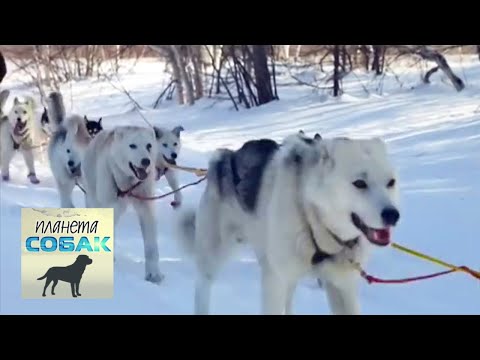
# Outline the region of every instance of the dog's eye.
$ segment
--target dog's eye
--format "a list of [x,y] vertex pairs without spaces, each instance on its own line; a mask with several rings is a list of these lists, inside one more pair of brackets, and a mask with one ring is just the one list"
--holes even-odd
[[132,149],[136,149],[138,147],[134,144],[131,144],[128,146]]
[[24,110],[23,113],[24,115],[28,113]]
[[178,144],[176,142],[172,145],[174,146],[177,146]]
[[146,148],[149,152],[151,150],[152,146],[149,142],[146,146]]
[[394,179],[392,179],[388,182],[387,187],[389,188],[393,188],[395,186],[396,180]]
[[70,149],[67,149],[66,152],[69,153],[70,153]]
[[367,189],[368,187],[367,183],[363,180],[357,180],[353,182],[353,184],[356,188],[361,189]]
[[164,143],[163,144],[163,145],[165,148],[168,147],[168,144]]
[[17,116],[18,115],[18,111],[15,110],[14,112]]

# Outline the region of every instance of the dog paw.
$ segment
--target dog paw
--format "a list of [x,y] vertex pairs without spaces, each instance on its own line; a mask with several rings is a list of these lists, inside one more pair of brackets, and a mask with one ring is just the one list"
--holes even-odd
[[29,175],[28,176],[28,177],[31,183],[34,184],[39,184],[40,182],[36,176],[35,174],[31,174]]
[[152,283],[157,284],[161,283],[164,279],[165,276],[163,274],[159,273],[155,274],[151,273],[149,273],[145,275],[145,280]]
[[9,181],[10,178],[8,174],[6,175],[2,175],[2,180],[5,181]]

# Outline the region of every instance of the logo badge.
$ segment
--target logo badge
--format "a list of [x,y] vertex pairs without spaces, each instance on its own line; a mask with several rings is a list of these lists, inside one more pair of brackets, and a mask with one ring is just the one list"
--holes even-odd
[[21,257],[22,297],[28,299],[105,299],[113,297],[114,279],[114,222],[113,209],[80,208],[66,209],[46,209],[22,208],[21,219]]

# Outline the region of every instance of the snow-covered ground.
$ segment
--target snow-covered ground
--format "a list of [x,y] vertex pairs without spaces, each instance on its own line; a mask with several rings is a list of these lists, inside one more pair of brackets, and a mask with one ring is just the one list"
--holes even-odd
[[[300,129],[312,134],[319,132],[324,136],[381,137],[388,141],[393,161],[399,170],[402,199],[402,220],[393,238],[397,242],[458,265],[480,269],[480,247],[478,217],[480,206],[480,111],[480,63],[476,59],[464,60],[452,63],[455,71],[466,80],[467,88],[459,94],[444,80],[440,72],[434,75],[430,85],[421,85],[418,67],[395,68],[396,74],[377,79],[359,72],[344,79],[345,95],[338,101],[310,87],[296,85],[286,71],[280,78],[279,101],[254,109],[235,112],[229,102],[200,101],[194,107],[180,107],[171,102],[163,103],[153,111],[152,105],[168,81],[163,72],[163,66],[154,60],[142,60],[133,71],[120,77],[122,86],[146,109],[143,114],[151,123],[167,126],[183,125],[185,129],[180,163],[187,166],[205,167],[210,151],[220,146],[235,148],[251,138],[269,137],[279,140],[284,136]],[[17,154],[11,166],[11,182],[0,184],[0,314],[191,314],[193,309],[194,266],[181,252],[173,235],[173,224],[176,214],[169,206],[170,198],[156,202],[161,268],[166,277],[162,285],[154,285],[143,280],[143,247],[138,224],[131,209],[122,219],[116,233],[115,294],[113,300],[25,300],[21,298],[20,267],[20,212],[22,207],[57,207],[59,203],[46,155],[37,155],[37,172],[42,184],[32,186],[27,180],[22,158]],[[404,285],[361,285],[361,301],[364,314],[480,314],[480,282],[461,272],[438,278]],[[127,124],[146,124],[138,112],[132,110],[132,104],[115,79],[111,82],[94,80],[77,82],[62,88],[68,110],[94,117],[103,116],[105,127]],[[246,248],[223,271],[213,290],[212,307],[214,314],[257,314],[260,310],[259,269],[250,250]],[[367,268],[369,273],[385,278],[399,278],[440,271],[444,269],[389,248],[377,250]],[[297,290],[293,303],[297,314],[327,314],[328,310],[324,293],[313,279],[304,279]],[[32,90],[20,84],[17,73],[6,78],[1,88],[9,88],[15,94],[26,94]],[[184,190],[185,206],[196,204],[203,189],[202,185]],[[83,194],[76,188],[73,198],[78,207],[84,207]],[[157,185],[157,193],[170,191],[163,178]],[[311,70],[295,74],[308,82],[313,78]],[[195,181],[193,174],[181,174],[181,184]]]

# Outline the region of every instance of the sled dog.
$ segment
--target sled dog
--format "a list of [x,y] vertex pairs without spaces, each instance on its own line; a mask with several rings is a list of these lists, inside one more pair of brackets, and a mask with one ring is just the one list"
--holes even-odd
[[61,93],[53,92],[48,96],[48,116],[51,121],[50,126],[53,132],[48,147],[48,154],[51,171],[55,179],[60,198],[60,206],[63,208],[73,208],[72,193],[74,188],[78,183],[81,187],[81,164],[84,152],[92,139],[87,130],[84,119],[78,115],[72,115],[67,117]]
[[396,171],[390,162],[386,145],[381,139],[323,139],[320,135],[310,138],[300,133],[286,138],[281,145],[269,139],[247,141],[239,150],[218,149],[209,161],[207,184],[201,197],[197,211],[190,210],[181,215],[178,226],[181,243],[194,257],[198,269],[195,287],[195,314],[209,314],[212,284],[223,265],[231,255],[237,243],[249,242],[253,247],[261,268],[262,314],[291,314],[295,289],[299,280],[306,276],[320,279],[326,292],[330,309],[333,314],[360,314],[357,286],[359,274],[351,262],[364,265],[371,247],[384,247],[390,244],[392,230],[400,219]]
[[[158,152],[156,166],[156,180],[158,181],[164,174],[168,183],[172,190],[173,191],[178,190],[179,186],[177,176],[177,170],[168,167],[168,164],[176,165],[176,161],[180,153],[181,147],[181,133],[185,129],[181,126],[177,126],[171,130],[164,128],[154,126],[155,133],[157,141]],[[182,199],[181,191],[174,192],[174,201],[170,203],[172,207],[177,208],[181,205]]]
[[[10,178],[9,170],[11,161],[17,150],[22,153],[28,171],[27,176],[32,184],[37,184],[40,182],[36,175],[34,153],[33,151],[39,139],[39,133],[35,121],[35,102],[33,98],[27,96],[23,101],[15,97],[12,108],[6,117],[2,115],[0,122],[0,157],[2,177],[3,181],[8,181]],[[1,96],[2,98],[3,106],[8,96],[9,92],[3,91]]]
[[145,264],[145,280],[156,283],[162,282],[163,276],[159,269],[159,259],[155,220],[154,201],[146,201],[130,196],[130,194],[140,197],[150,197],[154,195],[154,187],[156,175],[157,147],[157,138],[154,129],[137,126],[122,126],[111,129],[104,130],[97,134],[86,151],[81,166],[83,182],[85,186],[87,207],[114,208],[114,220],[116,225],[129,204],[133,206],[138,216],[144,244]]

